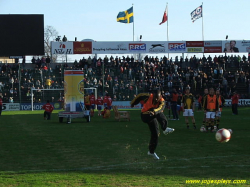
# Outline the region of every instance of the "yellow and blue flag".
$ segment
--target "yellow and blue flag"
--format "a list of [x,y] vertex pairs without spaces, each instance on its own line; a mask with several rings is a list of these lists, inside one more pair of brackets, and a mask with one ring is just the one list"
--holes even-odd
[[125,11],[119,12],[117,16],[117,22],[126,23],[132,23],[133,21],[133,5],[132,7]]

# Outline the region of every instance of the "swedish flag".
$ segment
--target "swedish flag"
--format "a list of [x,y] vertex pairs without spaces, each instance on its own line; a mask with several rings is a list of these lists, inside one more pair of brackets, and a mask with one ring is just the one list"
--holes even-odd
[[124,11],[118,13],[117,18],[117,22],[126,23],[132,23],[133,21],[133,7],[129,8],[128,10]]

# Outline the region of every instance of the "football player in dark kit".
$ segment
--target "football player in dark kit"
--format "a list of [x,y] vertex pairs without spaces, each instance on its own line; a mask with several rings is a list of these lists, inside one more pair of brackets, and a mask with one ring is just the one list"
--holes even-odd
[[159,158],[155,152],[158,142],[158,137],[160,133],[158,123],[160,124],[164,134],[166,135],[173,132],[175,130],[171,128],[166,127],[168,126],[168,122],[163,112],[165,107],[165,101],[162,97],[160,90],[155,91],[155,92],[150,94],[146,93],[142,93],[137,95],[131,102],[131,107],[133,107],[138,104],[142,101],[144,101],[144,104],[142,109],[141,110],[141,118],[143,122],[148,124],[150,132],[151,132],[151,138],[149,144],[149,148],[148,155],[153,157],[155,159],[159,159]]

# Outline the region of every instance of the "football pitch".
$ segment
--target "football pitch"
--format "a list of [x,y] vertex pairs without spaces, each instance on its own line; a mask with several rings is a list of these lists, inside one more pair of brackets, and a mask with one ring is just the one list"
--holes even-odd
[[0,118],[0,186],[98,186],[205,186],[250,186],[250,137],[249,133],[250,115],[250,108],[239,108],[239,115],[232,115],[231,108],[223,108],[220,128],[232,129],[233,133],[230,141],[226,143],[220,143],[215,140],[215,133],[202,133],[199,129],[202,123],[203,112],[195,112],[197,130],[187,129],[182,115],[179,121],[169,121],[169,127],[175,128],[175,133],[165,135],[161,132],[156,152],[161,160],[155,160],[147,155],[150,133],[147,125],[140,120],[140,110],[130,110],[131,121],[115,121],[113,111],[111,113],[111,118],[107,119],[97,116],[97,112],[88,124],[85,119],[72,119],[72,124],[67,124],[65,118],[63,123],[59,123],[57,111],[52,114],[52,120],[43,120],[43,111],[31,111],[3,112]]

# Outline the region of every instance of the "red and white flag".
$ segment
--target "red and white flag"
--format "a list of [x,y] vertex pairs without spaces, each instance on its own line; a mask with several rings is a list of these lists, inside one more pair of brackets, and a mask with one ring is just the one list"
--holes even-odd
[[168,19],[167,6],[166,8],[163,15],[162,22],[158,25],[160,25],[166,22]]

